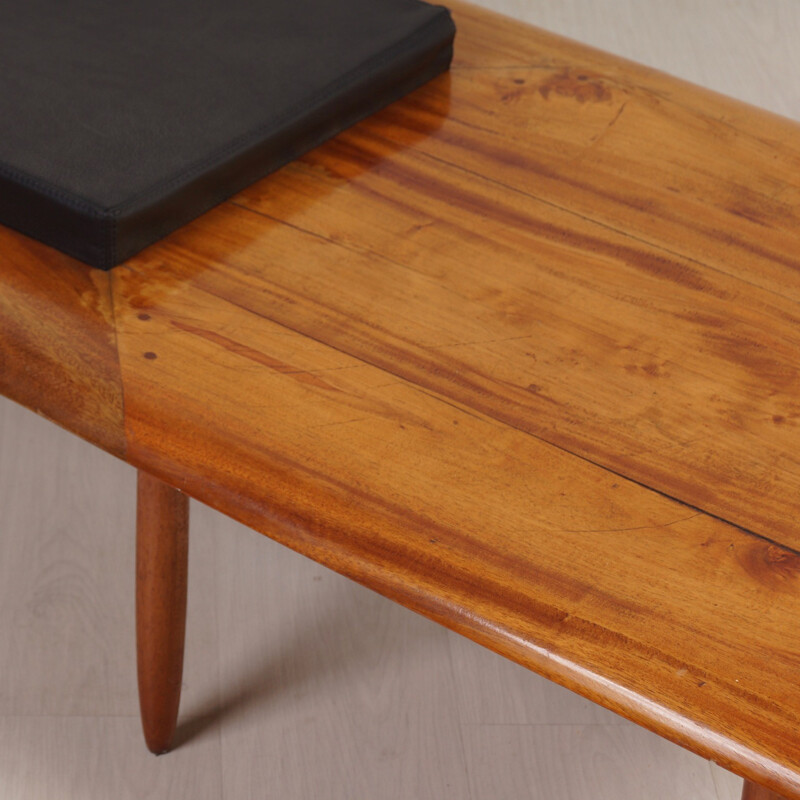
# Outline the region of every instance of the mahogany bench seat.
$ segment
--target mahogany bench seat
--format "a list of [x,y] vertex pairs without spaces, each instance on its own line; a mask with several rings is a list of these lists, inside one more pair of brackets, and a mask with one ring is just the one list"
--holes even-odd
[[275,173],[107,273],[95,270],[7,228],[0,228],[0,392],[135,466],[140,472],[140,659],[145,725],[152,749],[166,749],[177,709],[185,583],[186,494],[745,777],[747,798],[800,798],[800,307],[800,128],[797,124],[645,68],[466,4],[453,2],[458,37],[451,71]]

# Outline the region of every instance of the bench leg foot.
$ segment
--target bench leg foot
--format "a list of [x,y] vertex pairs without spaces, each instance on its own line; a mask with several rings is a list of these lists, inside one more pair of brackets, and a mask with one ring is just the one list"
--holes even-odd
[[138,471],[137,505],[136,622],[138,683],[142,724],[147,748],[156,755],[167,752],[176,727],[181,689],[185,632],[188,559],[188,497],[145,472]]
[[745,780],[742,796],[742,800],[785,800],[781,796],[756,784],[749,781]]

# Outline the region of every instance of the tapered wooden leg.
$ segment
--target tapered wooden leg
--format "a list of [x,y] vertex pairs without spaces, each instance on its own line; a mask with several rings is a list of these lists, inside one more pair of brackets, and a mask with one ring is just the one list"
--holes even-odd
[[180,699],[185,634],[188,558],[188,497],[145,472],[139,470],[137,500],[137,557],[136,580],[137,655],[139,693],[142,724],[147,747],[155,754],[167,752],[175,730]]
[[742,800],[784,800],[783,797],[775,793],[749,781],[745,780],[742,796]]

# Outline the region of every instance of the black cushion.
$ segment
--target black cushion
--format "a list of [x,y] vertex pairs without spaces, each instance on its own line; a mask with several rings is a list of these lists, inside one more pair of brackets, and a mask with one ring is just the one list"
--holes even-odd
[[451,59],[454,28],[448,10],[412,0],[135,0],[6,0],[0,3],[0,221],[94,266],[108,269],[273,170],[446,70]]

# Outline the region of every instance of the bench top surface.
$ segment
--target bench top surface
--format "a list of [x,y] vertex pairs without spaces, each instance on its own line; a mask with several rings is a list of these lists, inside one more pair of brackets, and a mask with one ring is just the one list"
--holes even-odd
[[791,798],[800,798],[800,526],[800,306],[800,126],[643,67],[461,3],[452,4],[458,31],[453,71],[252,187],[108,274],[95,271],[7,229],[0,229],[0,392],[266,534],[707,757]]

